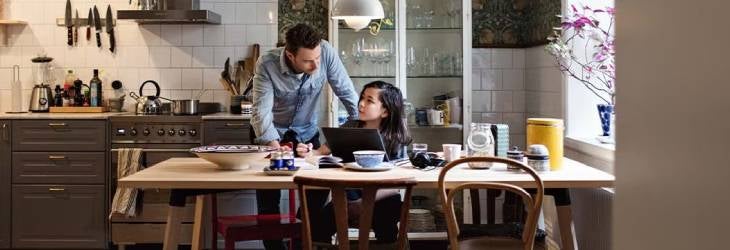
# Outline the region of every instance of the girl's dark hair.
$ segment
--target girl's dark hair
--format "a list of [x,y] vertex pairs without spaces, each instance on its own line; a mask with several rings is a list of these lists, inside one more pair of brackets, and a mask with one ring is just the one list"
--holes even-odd
[[384,107],[388,112],[388,116],[381,121],[380,126],[380,132],[383,137],[386,149],[390,155],[401,151],[403,146],[409,145],[412,141],[407,129],[404,114],[404,104],[402,94],[400,90],[392,84],[382,81],[375,81],[365,85],[360,94],[360,98],[362,101],[365,90],[369,88],[379,89],[380,91],[379,99]]

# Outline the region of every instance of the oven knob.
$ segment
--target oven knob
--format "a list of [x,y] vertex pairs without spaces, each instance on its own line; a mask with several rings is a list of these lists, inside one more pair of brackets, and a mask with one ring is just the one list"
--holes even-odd
[[136,129],[132,128],[129,133],[130,133],[131,136],[136,136],[138,132],[137,131]]
[[157,132],[158,135],[161,136],[165,135],[165,130],[163,129],[159,129]]
[[180,136],[184,136],[186,133],[187,132],[183,129],[179,129],[181,130],[178,130],[178,135]]
[[145,128],[143,131],[144,136],[147,136],[151,134],[149,133],[151,133],[149,129]]
[[197,131],[195,129],[191,129],[188,133],[192,136],[196,136],[197,135]]
[[170,136],[174,136],[175,134],[175,130],[174,129],[170,129],[168,132],[169,137]]

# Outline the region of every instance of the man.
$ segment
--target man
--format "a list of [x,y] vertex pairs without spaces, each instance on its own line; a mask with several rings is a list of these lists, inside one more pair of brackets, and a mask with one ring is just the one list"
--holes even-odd
[[[323,91],[324,85],[326,81],[346,107],[350,120],[357,119],[357,108],[358,96],[344,66],[338,57],[337,50],[324,40],[317,31],[305,24],[299,24],[286,31],[286,47],[269,50],[258,59],[253,85],[253,115],[251,121],[256,137],[257,144],[279,147],[284,143],[291,142],[294,150],[298,143],[311,143],[315,149],[319,148],[318,115],[318,103]],[[280,190],[257,190],[258,214],[279,214]],[[283,244],[279,241],[264,241],[265,249],[284,249]]]

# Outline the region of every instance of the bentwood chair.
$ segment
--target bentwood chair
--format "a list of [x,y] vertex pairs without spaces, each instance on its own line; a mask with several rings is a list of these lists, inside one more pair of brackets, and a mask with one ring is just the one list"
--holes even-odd
[[298,186],[302,215],[302,241],[303,249],[308,250],[312,250],[312,235],[310,229],[310,223],[309,211],[307,201],[307,189],[314,187],[325,188],[331,189],[332,201],[334,209],[337,233],[338,249],[343,250],[349,249],[348,228],[348,218],[346,193],[345,189],[356,188],[362,189],[362,206],[359,219],[359,227],[358,250],[368,250],[369,233],[373,218],[373,211],[377,189],[396,189],[405,188],[404,200],[401,206],[400,217],[400,225],[398,233],[397,245],[398,249],[405,249],[407,244],[407,225],[411,196],[412,187],[417,184],[416,180],[411,177],[403,177],[388,179],[387,177],[378,179],[340,179],[336,176],[330,176],[333,178],[325,178],[328,176],[317,177],[295,176],[294,181]]
[[[533,169],[520,162],[505,158],[487,157],[471,157],[455,160],[444,166],[439,175],[438,184],[440,197],[442,202],[447,223],[449,244],[451,249],[455,250],[480,249],[517,249],[532,250],[534,245],[535,233],[544,195],[544,188],[542,180]],[[519,238],[486,236],[466,238],[461,236],[459,227],[454,210],[454,199],[458,193],[466,189],[496,189],[514,193],[521,197],[528,211],[521,237]],[[531,195],[524,189],[518,186],[512,184],[489,182],[472,182],[460,184],[450,184],[446,179],[446,175],[450,170],[462,168],[468,168],[467,162],[487,162],[502,163],[517,167],[528,174],[534,179],[535,195]],[[470,170],[468,171],[480,171],[482,170]]]

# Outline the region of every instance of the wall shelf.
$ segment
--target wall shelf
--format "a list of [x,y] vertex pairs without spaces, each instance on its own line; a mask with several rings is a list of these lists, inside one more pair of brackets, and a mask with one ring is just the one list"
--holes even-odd
[[27,23],[26,21],[16,20],[6,20],[0,19],[0,34],[2,34],[2,45],[7,45],[8,41],[7,31],[7,27],[5,26],[16,25],[26,25]]

